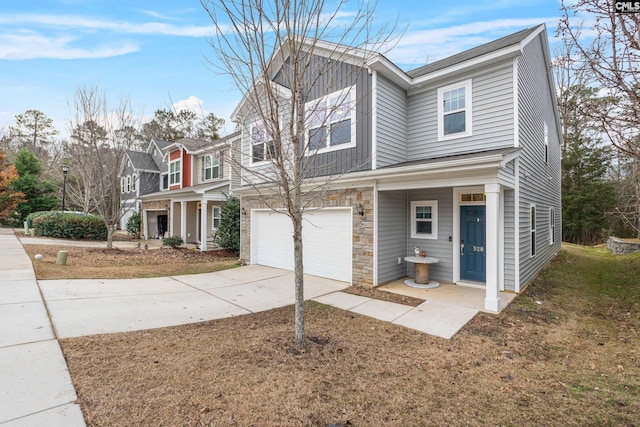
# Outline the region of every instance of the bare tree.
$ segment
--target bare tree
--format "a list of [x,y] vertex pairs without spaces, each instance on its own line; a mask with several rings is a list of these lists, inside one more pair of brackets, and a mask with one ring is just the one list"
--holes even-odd
[[108,231],[107,248],[112,248],[113,233],[123,213],[120,208],[120,193],[119,176],[125,152],[134,145],[135,139],[127,129],[137,129],[139,123],[132,113],[128,99],[121,99],[116,109],[110,109],[105,94],[96,87],[77,87],[72,106],[74,117],[70,120],[71,136],[68,148],[68,154],[72,163],[70,169],[72,174],[77,177],[78,188],[77,194],[83,198],[79,201],[86,203],[89,210],[93,210],[102,217]]
[[[343,118],[346,127],[350,110],[357,107],[359,100],[346,91],[332,102],[319,101],[324,96],[353,84],[366,67],[366,62],[392,40],[390,35],[396,27],[383,26],[373,29],[375,2],[361,2],[355,11],[346,10],[347,2],[328,3],[323,0],[296,2],[285,0],[200,0],[215,26],[215,35],[210,42],[217,57],[210,63],[220,71],[232,77],[236,86],[244,95],[243,103],[242,126],[252,123],[250,149],[231,159],[233,166],[242,171],[244,182],[264,196],[265,203],[276,212],[284,213],[291,219],[293,231],[295,286],[295,345],[297,349],[305,348],[303,277],[303,213],[314,206],[336,176],[329,173],[341,169],[332,164],[319,169],[316,153],[327,144],[329,120],[337,115]],[[263,168],[248,168],[243,160],[249,159],[266,160]],[[345,72],[345,62],[355,65]]]
[[616,13],[612,2],[605,0],[580,0],[571,3],[562,1],[563,18],[559,21],[558,32],[563,38],[571,43],[573,52],[573,69],[578,70],[588,78],[588,84],[599,89],[602,97],[606,97],[615,102],[594,105],[589,112],[592,118],[599,123],[602,130],[615,147],[631,157],[640,158],[640,152],[640,75],[638,71],[640,64],[640,30],[638,13]]

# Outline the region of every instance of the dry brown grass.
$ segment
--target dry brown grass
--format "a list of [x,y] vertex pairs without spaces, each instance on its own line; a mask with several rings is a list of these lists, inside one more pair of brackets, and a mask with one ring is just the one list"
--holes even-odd
[[333,423],[358,426],[483,425],[627,425],[638,425],[640,418],[640,293],[638,281],[640,257],[613,257],[574,249],[560,257],[501,315],[479,315],[451,340],[439,339],[398,326],[314,303],[307,303],[308,350],[301,354],[290,349],[293,339],[293,311],[291,307],[239,317],[158,330],[70,339],[61,342],[87,423],[91,426],[204,426],[327,425]]
[[[110,249],[71,247],[47,245],[23,245],[26,251],[32,260],[37,279],[41,280],[48,279],[112,278],[117,279],[144,277],[156,277],[209,272],[232,267],[237,264],[237,257],[226,251],[219,251],[201,252],[196,250],[163,248],[151,250],[137,249]],[[63,266],[56,265],[56,258],[59,250],[64,250],[68,252],[67,265]],[[41,260],[33,260],[36,254],[44,255]]]

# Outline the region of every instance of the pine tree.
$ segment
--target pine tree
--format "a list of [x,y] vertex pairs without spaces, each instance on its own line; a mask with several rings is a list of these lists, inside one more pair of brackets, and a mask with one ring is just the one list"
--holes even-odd
[[43,171],[42,165],[35,155],[24,149],[17,153],[14,163],[18,176],[11,184],[11,190],[24,194],[24,201],[18,204],[15,212],[13,216],[14,224],[20,225],[31,212],[45,211],[53,209],[58,205],[58,199],[55,193],[57,188],[52,182],[40,179]]
[[238,198],[232,196],[227,198],[227,200],[221,207],[221,214],[220,223],[216,233],[216,241],[220,246],[238,253],[240,249],[240,202]]

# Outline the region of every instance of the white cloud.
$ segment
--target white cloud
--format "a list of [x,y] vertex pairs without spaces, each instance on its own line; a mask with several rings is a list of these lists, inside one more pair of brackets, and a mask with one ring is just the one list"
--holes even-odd
[[203,100],[198,97],[191,95],[187,99],[178,101],[173,103],[173,109],[178,112],[183,110],[187,110],[193,112],[199,116],[207,114],[203,107],[204,103]]
[[538,18],[514,19],[505,19],[481,22],[474,22],[461,25],[432,29],[422,29],[410,31],[404,34],[395,47],[386,55],[393,61],[400,64],[410,64],[416,66],[424,65],[476,46],[480,45],[525,28],[532,27],[544,23],[556,23],[559,17],[540,17]]
[[138,51],[138,46],[130,42],[121,42],[115,45],[110,46],[104,45],[99,45],[88,48],[73,47],[72,43],[78,40],[71,36],[66,36],[48,37],[32,31],[20,31],[14,34],[0,34],[0,59],[13,60],[21,60],[39,58],[74,59],[85,58],[102,58],[127,54]]
[[157,22],[137,23],[123,22],[97,19],[73,15],[24,14],[17,14],[13,15],[4,15],[0,16],[0,24],[20,25],[38,25],[56,28],[83,29],[94,30],[110,30],[118,33],[167,35],[193,37],[203,37],[211,34],[212,27],[208,26],[195,26],[191,25],[181,26]]

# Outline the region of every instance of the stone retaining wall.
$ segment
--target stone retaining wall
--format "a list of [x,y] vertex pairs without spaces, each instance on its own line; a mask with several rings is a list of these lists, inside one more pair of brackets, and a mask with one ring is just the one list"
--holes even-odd
[[607,246],[610,251],[614,254],[626,254],[631,253],[640,252],[640,242],[631,242],[625,241],[613,236],[610,236],[607,242]]

